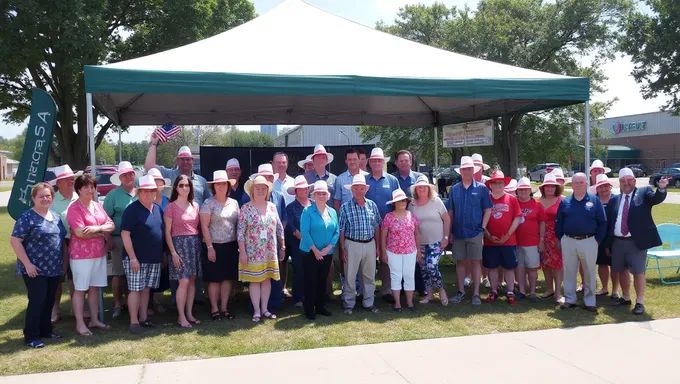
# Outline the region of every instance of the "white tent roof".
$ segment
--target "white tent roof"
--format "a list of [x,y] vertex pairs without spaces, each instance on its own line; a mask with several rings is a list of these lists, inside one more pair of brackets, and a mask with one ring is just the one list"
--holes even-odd
[[490,62],[419,44],[372,29],[325,12],[300,0],[287,0],[266,14],[226,32],[192,44],[156,54],[113,64],[85,67],[86,90],[94,94],[95,101],[116,122],[127,125],[160,124],[171,121],[177,124],[347,124],[425,126],[481,119],[515,112],[536,110],[582,102],[589,97],[589,79],[567,77]]

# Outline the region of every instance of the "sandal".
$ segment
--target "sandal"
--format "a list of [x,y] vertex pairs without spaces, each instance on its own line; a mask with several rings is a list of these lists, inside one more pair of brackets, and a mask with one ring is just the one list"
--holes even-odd
[[76,329],[76,334],[80,336],[86,336],[84,337],[91,336],[92,336],[92,332],[88,329],[87,331],[81,332],[77,330]]
[[393,311],[396,313],[400,313],[402,312],[402,308],[400,307],[398,308],[393,308]]
[[191,323],[186,324],[188,325],[183,325],[179,322],[178,321],[178,325],[181,325],[179,326],[185,329],[189,329],[193,328]]
[[253,315],[251,320],[252,320],[253,323],[259,323],[261,320],[261,316],[259,315]]
[[227,311],[223,311],[222,313],[222,317],[227,319],[228,320],[232,320],[236,317],[235,316]]
[[595,294],[595,296],[606,296],[610,293],[607,291],[600,291]]
[[429,303],[429,299],[425,298],[422,299],[418,302],[421,304],[425,304]]
[[107,324],[99,323],[101,324],[90,324],[89,323],[88,328],[96,328],[104,330],[110,330],[111,328],[111,326]]
[[449,302],[448,296],[447,298],[446,295],[442,298],[440,296],[440,300],[441,304],[445,307],[448,306]]
[[187,320],[190,324],[194,325],[198,325],[201,324],[200,320],[196,319],[192,320]]
[[276,319],[277,317],[276,315],[268,311],[264,313],[263,316],[264,317],[268,319]]
[[221,315],[219,311],[211,313],[211,317],[213,321],[220,321],[222,319]]
[[541,299],[547,299],[552,297],[556,294],[553,292],[549,294],[543,294],[541,297]]
[[151,321],[146,320],[139,322],[139,325],[144,328],[150,328],[155,326],[150,322]]

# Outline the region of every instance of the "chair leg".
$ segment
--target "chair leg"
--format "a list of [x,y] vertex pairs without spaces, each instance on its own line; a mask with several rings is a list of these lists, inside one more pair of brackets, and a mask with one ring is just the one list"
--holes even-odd
[[662,283],[663,284],[667,284],[663,277],[663,276],[660,265],[659,258],[656,258],[657,269],[659,274],[660,279]]

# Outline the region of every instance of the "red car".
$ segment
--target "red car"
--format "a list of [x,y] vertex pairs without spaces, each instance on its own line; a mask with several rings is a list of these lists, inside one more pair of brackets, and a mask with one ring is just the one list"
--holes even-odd
[[[116,187],[116,185],[111,184],[110,177],[117,172],[117,168],[114,166],[97,166],[96,171],[96,175],[97,191],[101,199],[110,191]],[[84,173],[90,173],[91,167],[87,167]]]

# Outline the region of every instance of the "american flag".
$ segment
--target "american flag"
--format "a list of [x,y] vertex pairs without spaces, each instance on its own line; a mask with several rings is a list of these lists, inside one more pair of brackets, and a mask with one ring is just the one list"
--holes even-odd
[[181,130],[180,127],[171,122],[169,122],[157,128],[155,132],[159,139],[163,143],[167,142],[174,137],[180,134]]

